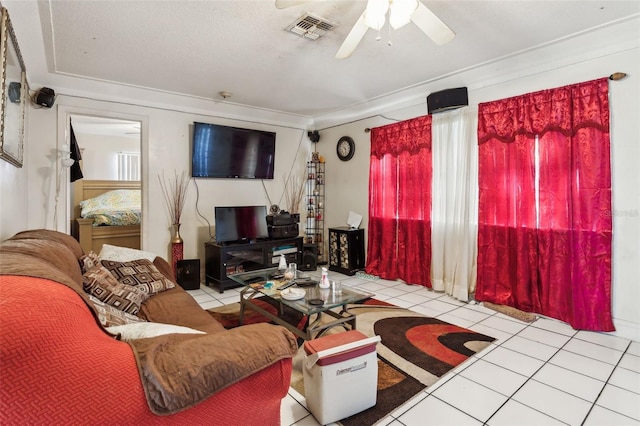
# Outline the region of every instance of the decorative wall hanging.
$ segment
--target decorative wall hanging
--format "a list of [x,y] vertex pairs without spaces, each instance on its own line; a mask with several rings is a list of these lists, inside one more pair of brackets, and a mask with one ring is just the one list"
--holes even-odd
[[2,66],[0,73],[1,90],[0,95],[1,114],[0,129],[0,158],[18,167],[22,167],[23,161],[24,126],[24,117],[27,97],[26,70],[11,23],[7,9],[2,8],[0,26],[1,41],[0,52],[0,62]]

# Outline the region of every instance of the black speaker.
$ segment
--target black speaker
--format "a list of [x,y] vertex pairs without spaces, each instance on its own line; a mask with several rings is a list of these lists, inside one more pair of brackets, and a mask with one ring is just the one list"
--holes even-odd
[[448,89],[441,91],[432,93],[427,96],[428,113],[430,114],[458,108],[468,105],[468,93],[466,87],[461,87],[459,88]]
[[42,87],[38,92],[35,97],[35,103],[39,105],[43,106],[47,108],[51,108],[54,104],[55,100],[55,94],[54,90],[46,87]]
[[187,260],[177,260],[176,271],[177,282],[184,290],[195,290],[200,289],[200,259],[191,259]]
[[298,265],[298,269],[302,271],[315,271],[317,268],[317,257],[318,249],[316,244],[304,244],[303,247],[302,257],[302,261],[300,265]]
[[308,136],[311,141],[311,142],[316,143],[319,141],[320,137],[319,132],[316,130],[312,131],[308,131]]

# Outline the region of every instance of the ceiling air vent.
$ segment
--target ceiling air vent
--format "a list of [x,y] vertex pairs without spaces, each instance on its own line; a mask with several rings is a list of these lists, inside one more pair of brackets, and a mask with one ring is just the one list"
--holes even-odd
[[335,26],[323,18],[307,13],[305,13],[294,22],[287,27],[285,30],[312,40],[316,40],[334,27]]

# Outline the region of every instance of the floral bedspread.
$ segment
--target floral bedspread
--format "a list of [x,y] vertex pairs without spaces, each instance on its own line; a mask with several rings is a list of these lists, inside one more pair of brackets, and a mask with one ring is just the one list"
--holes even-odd
[[135,225],[140,223],[141,215],[141,190],[116,190],[110,191],[90,199],[84,200],[80,202],[81,212],[81,217],[88,219],[93,219],[93,226],[107,225],[114,226]]

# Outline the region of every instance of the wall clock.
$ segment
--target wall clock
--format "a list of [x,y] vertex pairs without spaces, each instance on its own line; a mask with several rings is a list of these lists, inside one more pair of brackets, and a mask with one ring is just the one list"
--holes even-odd
[[355,150],[355,144],[352,138],[348,136],[344,136],[339,139],[337,146],[337,154],[340,160],[344,161],[348,161],[354,156]]

